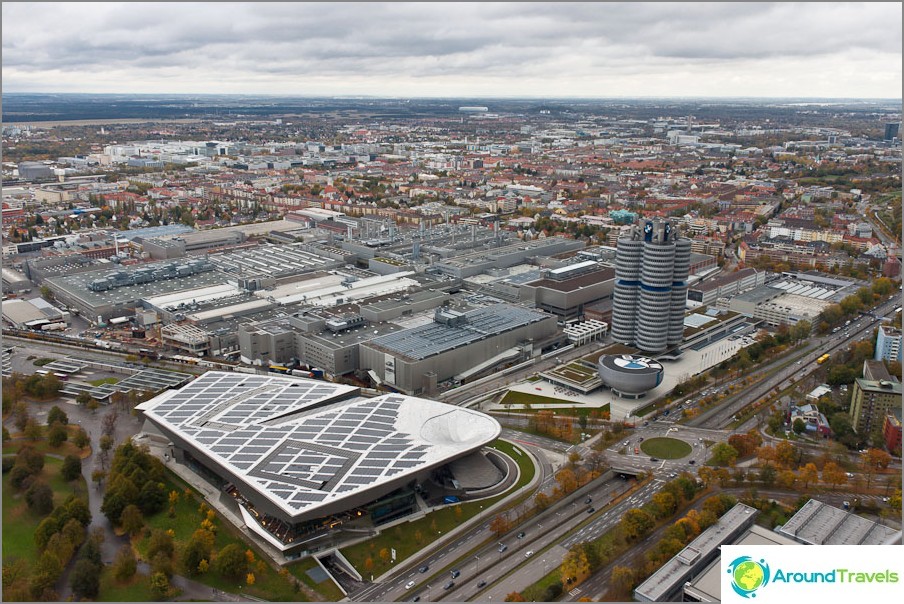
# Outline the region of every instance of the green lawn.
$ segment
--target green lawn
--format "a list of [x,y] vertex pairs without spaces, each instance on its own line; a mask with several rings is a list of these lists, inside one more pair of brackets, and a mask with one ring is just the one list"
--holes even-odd
[[[535,468],[526,453],[508,443],[498,440],[490,445],[515,460],[520,469],[520,476],[518,481],[509,492],[486,500],[450,505],[435,511],[420,519],[393,527],[366,541],[341,550],[343,554],[356,569],[364,576],[372,574],[376,577],[389,570],[393,563],[383,561],[378,553],[384,548],[395,548],[397,553],[397,564],[422,549],[445,533],[499,501],[513,491],[527,484],[533,479]],[[366,570],[366,561],[369,557],[372,563],[372,569]],[[460,515],[455,512],[456,507],[461,510]],[[420,541],[416,538],[420,533]]]
[[692,451],[692,447],[687,443],[678,439],[663,437],[649,438],[640,444],[640,448],[645,454],[662,459],[679,459],[690,455]]
[[297,562],[295,562],[286,566],[290,573],[308,586],[324,596],[329,601],[339,601],[346,596],[339,588],[333,580],[329,578],[322,582],[316,584],[306,571],[318,565],[314,558],[309,557]]
[[[31,446],[40,453],[58,455],[63,457],[70,454],[76,455],[84,459],[91,454],[90,446],[80,449],[67,440],[58,447],[51,447],[45,438],[37,441],[31,441],[24,438],[15,437],[13,440],[8,441],[3,445],[2,450],[3,454],[15,454],[22,446],[27,445]],[[78,425],[71,425],[67,427],[70,440],[78,429]],[[44,434],[46,437],[46,425]]]
[[104,568],[101,578],[98,601],[117,602],[141,602],[156,601],[156,597],[150,590],[148,576],[137,573],[130,579],[124,582],[117,581],[113,576],[112,570],[109,566]]
[[[2,502],[3,532],[2,554],[5,561],[14,558],[22,558],[32,563],[37,561],[38,557],[33,538],[35,530],[44,517],[30,512],[24,500],[24,492],[15,490],[9,483],[8,474],[3,476]],[[62,503],[70,493],[84,493],[86,486],[83,478],[70,484],[63,480],[59,474],[62,464],[61,460],[47,457],[41,475],[54,491],[54,505]]]
[[513,405],[535,405],[546,404],[567,405],[572,406],[580,404],[576,401],[556,398],[540,395],[515,391],[508,391],[500,402],[504,405]]
[[527,602],[540,602],[545,601],[546,591],[549,586],[557,582],[561,582],[561,569],[557,567],[542,578],[521,592],[521,594]]
[[119,378],[114,377],[109,377],[92,380],[89,380],[88,383],[94,386],[100,386],[106,384],[114,384],[120,382]]

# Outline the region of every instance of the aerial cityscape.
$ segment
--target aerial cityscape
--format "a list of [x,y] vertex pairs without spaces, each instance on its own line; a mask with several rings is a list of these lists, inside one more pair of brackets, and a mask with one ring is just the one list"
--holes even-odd
[[[902,60],[901,4],[627,3],[3,3],[2,203],[3,601],[150,601],[739,602],[766,592],[793,598],[796,571],[775,561],[818,559],[782,546],[855,546],[879,566],[837,570],[851,597],[897,598],[903,557],[879,548],[902,545]],[[767,559],[726,554],[762,545],[777,553]]]

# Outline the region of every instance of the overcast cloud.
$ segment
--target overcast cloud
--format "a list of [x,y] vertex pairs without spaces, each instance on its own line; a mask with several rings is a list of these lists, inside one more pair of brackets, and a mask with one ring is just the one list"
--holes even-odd
[[2,3],[2,92],[237,93],[246,94],[515,97],[735,96],[901,98],[902,81],[902,4],[892,3],[148,3]]

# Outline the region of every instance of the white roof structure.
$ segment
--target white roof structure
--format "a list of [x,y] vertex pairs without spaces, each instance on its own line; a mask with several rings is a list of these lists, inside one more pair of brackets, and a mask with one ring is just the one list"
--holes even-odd
[[438,402],[397,394],[388,394],[369,399],[358,397],[356,387],[284,376],[255,375],[209,371],[179,390],[170,390],[138,406],[148,420],[212,470],[257,493],[291,519],[320,516],[318,508],[333,509],[344,498],[359,500],[365,491],[403,483],[427,469],[446,463],[496,439],[502,430],[498,422],[482,413]]

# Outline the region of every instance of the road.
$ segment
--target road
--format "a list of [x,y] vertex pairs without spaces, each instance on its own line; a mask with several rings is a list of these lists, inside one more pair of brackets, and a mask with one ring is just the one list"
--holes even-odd
[[[847,335],[842,332],[812,339],[808,353],[796,363],[792,363],[766,379],[755,383],[740,393],[731,397],[717,407],[686,422],[690,426],[717,428],[725,428],[730,424],[737,413],[752,402],[768,395],[771,390],[776,389],[780,391],[792,385],[817,367],[815,362],[822,354],[834,352],[871,333],[878,323],[870,317],[862,316],[845,328]],[[880,305],[874,313],[881,316],[889,314],[897,303],[897,298]],[[782,359],[773,363],[778,366],[787,363],[787,359]]]

